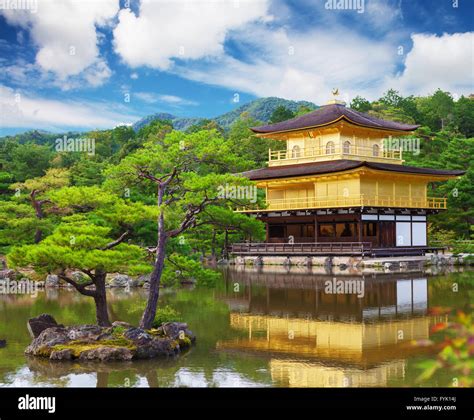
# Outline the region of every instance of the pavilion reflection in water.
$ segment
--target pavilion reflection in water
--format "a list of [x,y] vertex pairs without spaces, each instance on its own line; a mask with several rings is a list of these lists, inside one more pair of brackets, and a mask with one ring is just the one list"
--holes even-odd
[[354,294],[325,294],[325,283],[335,277],[329,273],[315,274],[311,269],[291,270],[266,268],[245,268],[227,271],[226,291],[221,297],[231,307],[230,322],[232,327],[246,333],[243,337],[218,342],[218,348],[223,350],[254,353],[269,356],[272,379],[280,385],[294,387],[387,386],[391,380],[402,380],[405,376],[406,358],[424,350],[410,345],[411,340],[429,339],[430,326],[442,319],[427,314],[429,301],[427,276],[422,273],[376,274],[366,276],[351,274],[337,276],[337,280],[350,281],[364,281],[364,295],[361,299]]

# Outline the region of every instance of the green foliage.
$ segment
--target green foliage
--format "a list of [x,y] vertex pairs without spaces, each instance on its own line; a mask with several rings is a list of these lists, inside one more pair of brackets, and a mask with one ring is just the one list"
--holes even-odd
[[92,270],[99,269],[105,272],[117,272],[133,274],[139,274],[150,271],[150,266],[146,263],[144,250],[138,246],[122,243],[112,249],[102,250],[109,243],[115,239],[109,235],[112,229],[91,224],[86,221],[76,219],[71,221],[64,221],[45,239],[39,244],[14,247],[7,256],[7,260],[10,266],[15,267],[32,266],[38,273],[48,273],[68,270]]
[[168,305],[157,309],[155,319],[152,328],[156,328],[160,327],[163,323],[168,322],[178,322],[182,321],[180,313]]
[[450,169],[461,169],[468,172],[461,178],[435,184],[429,195],[448,197],[448,210],[431,218],[434,225],[434,230],[454,231],[459,239],[470,239],[470,229],[474,222],[474,138],[453,137],[447,131],[438,133],[433,137],[421,139],[421,151],[419,155],[405,153],[404,157],[409,165]]
[[111,330],[112,335],[118,338],[120,338],[127,330],[124,326],[118,325],[112,327],[112,332]]
[[431,332],[438,337],[442,334],[436,346],[441,349],[435,359],[421,361],[418,366],[422,371],[418,378],[419,383],[428,380],[440,370],[446,371],[451,373],[453,378],[457,378],[457,385],[451,381],[443,386],[453,386],[470,387],[474,386],[474,322],[472,308],[468,312],[462,311],[457,311],[451,315],[452,320],[448,322],[440,322],[432,327]]
[[193,228],[183,236],[183,241],[178,242],[177,246],[173,248],[182,254],[185,246],[189,246],[193,249],[199,250],[204,255],[211,255],[216,257],[225,256],[226,247],[230,244],[236,242],[242,242],[245,240],[256,241],[260,241],[264,240],[266,235],[264,223],[256,219],[241,213],[235,213],[232,209],[214,206],[210,206],[201,217],[203,225]]
[[473,162],[474,150],[474,138],[472,138],[472,115],[474,107],[474,100],[461,97],[456,103],[449,93],[438,90],[432,95],[425,97],[402,97],[397,91],[390,89],[377,101],[370,103],[364,99],[359,97],[354,98],[351,106],[360,111],[364,111],[377,117],[406,123],[423,125],[416,132],[415,137],[419,138],[421,149],[419,154],[404,152],[403,156],[407,165],[445,169],[461,169],[468,172],[462,178],[434,184],[428,195],[448,198],[448,210],[432,217],[431,237],[435,238],[437,231],[444,232],[452,232],[456,235],[456,239],[470,239],[470,228],[474,223],[474,166]]
[[149,124],[140,129],[137,134],[137,138],[143,139],[144,141],[151,140],[157,140],[161,139],[173,130],[173,126],[171,120],[163,120],[159,119],[153,121]]
[[70,215],[75,213],[84,214],[88,221],[100,226],[109,226],[118,229],[122,227],[130,227],[137,224],[140,225],[146,221],[156,220],[157,212],[155,206],[148,206],[138,202],[128,202],[114,194],[109,193],[99,186],[83,187],[74,187],[66,187],[53,191],[49,195],[50,199],[66,214]]
[[463,96],[455,103],[454,112],[454,119],[453,121],[459,132],[464,134],[467,137],[474,137],[474,100]]
[[21,182],[31,178],[42,176],[48,167],[53,156],[53,153],[50,147],[32,143],[21,144],[11,141],[0,144],[0,168],[10,174],[14,181]]
[[34,241],[35,229],[40,228],[45,232],[50,232],[54,226],[52,220],[38,220],[33,209],[30,204],[26,204],[14,201],[0,201],[0,254],[8,253],[9,248],[13,245],[32,244]]
[[9,192],[11,183],[13,182],[13,178],[11,174],[7,172],[3,171],[0,171],[0,200],[2,199],[6,199]]
[[400,107],[402,105],[403,99],[396,90],[392,89],[389,89],[378,101],[388,106],[396,107]]
[[[460,254],[465,253],[474,254],[474,241],[461,241],[453,243],[453,247],[452,250],[454,254]],[[467,258],[465,262],[470,264],[468,265],[472,265],[471,261],[472,261],[473,257],[471,256]]]
[[268,149],[277,150],[281,149],[285,147],[285,143],[280,141],[258,138],[249,128],[256,127],[263,124],[263,123],[254,119],[247,113],[243,113],[231,126],[227,136],[232,153],[240,158],[237,170],[247,170],[263,166],[268,159]]
[[186,133],[194,133],[203,130],[215,130],[219,132],[220,134],[224,134],[224,130],[216,121],[208,119],[202,119],[202,120],[186,129]]
[[357,111],[366,113],[367,112],[372,109],[371,104],[369,101],[364,98],[360,96],[356,96],[351,102],[349,107]]
[[167,212],[182,210],[186,205],[199,203],[206,193],[211,197],[218,195],[218,187],[226,184],[251,185],[248,179],[234,176],[228,172],[236,172],[241,166],[241,160],[232,153],[229,143],[214,130],[188,134],[176,131],[172,131],[160,142],[147,141],[143,147],[125,158],[117,165],[109,166],[105,172],[106,178],[105,187],[119,194],[126,188],[130,188],[131,192],[138,191],[145,186],[150,185],[149,181],[141,179],[139,175],[141,168],[144,168],[155,177],[165,176],[171,173],[176,166],[182,166],[186,169],[181,171],[172,191],[176,199],[171,206],[167,206]]
[[215,121],[226,130],[244,113],[254,120],[261,121],[266,123],[270,121],[272,113],[274,112],[277,107],[282,106],[295,113],[301,107],[306,107],[312,110],[318,108],[315,104],[305,101],[293,101],[275,97],[269,97],[267,98],[260,98],[245,104],[235,109],[216,118]]
[[418,98],[417,102],[417,106],[421,114],[420,124],[428,126],[433,130],[436,131],[441,129],[453,122],[454,102],[450,93],[441,91],[439,88],[433,95],[423,98]]
[[[137,348],[135,344],[130,340],[123,337],[117,337],[112,339],[106,340],[101,340],[94,343],[89,341],[85,341],[77,340],[71,341],[65,344],[59,344],[52,347],[51,351],[71,350],[72,356],[78,359],[83,352],[103,347],[122,348],[126,348],[134,352]],[[44,356],[49,358],[49,353]]]
[[150,266],[146,261],[146,253],[141,247],[123,242],[116,246],[109,249],[106,248],[124,229],[133,230],[134,224],[146,217],[154,217],[154,210],[146,207],[139,203],[128,203],[114,195],[107,193],[96,187],[65,187],[50,193],[50,198],[57,206],[62,208],[65,214],[52,233],[39,244],[13,247],[7,257],[9,264],[16,267],[32,266],[40,273],[62,271],[69,269],[82,271],[99,269],[106,272],[117,272],[133,274],[141,274],[150,271]]
[[[113,268],[118,258],[127,258],[124,246],[132,246],[131,272],[144,263],[144,272],[150,271],[149,261],[143,254],[134,254],[140,247],[156,245],[157,227],[156,185],[136,175],[142,167],[155,176],[167,176],[177,165],[186,164],[165,199],[170,201],[164,206],[166,230],[177,229],[188,209],[199,204],[206,196],[215,200],[196,218],[195,223],[178,237],[168,240],[163,283],[167,286],[189,281],[204,285],[214,283],[213,275],[202,269],[201,262],[210,256],[216,259],[224,257],[227,246],[233,242],[247,240],[263,240],[265,236],[264,225],[255,219],[233,212],[234,206],[252,206],[248,199],[215,199],[220,187],[227,185],[249,187],[254,186],[248,179],[233,175],[243,171],[265,166],[269,148],[277,150],[285,147],[284,142],[256,137],[249,128],[270,122],[276,122],[307,113],[316,108],[313,103],[288,101],[278,98],[260,98],[214,119],[192,118],[180,119],[168,114],[157,114],[137,131],[125,126],[87,133],[69,133],[68,137],[82,136],[96,139],[96,155],[89,156],[78,153],[57,153],[53,151],[54,139],[62,136],[36,132],[5,138],[0,144],[0,252],[6,252],[14,245],[10,258],[32,262],[44,268],[79,265],[79,254],[83,253],[89,267],[93,260],[98,264]],[[407,164],[416,166],[466,170],[467,174],[460,179],[435,184],[428,195],[448,197],[448,210],[430,218],[430,238],[449,244],[459,244],[458,239],[470,239],[474,222],[474,100],[464,97],[454,101],[450,93],[439,90],[426,97],[404,97],[391,88],[374,103],[358,96],[350,103],[353,108],[382,118],[422,125],[415,135],[421,139],[421,151],[419,155],[403,153]],[[37,188],[38,199],[44,200],[44,219],[38,220],[29,201],[29,193]],[[126,242],[113,250],[119,254],[108,254],[98,248],[118,237],[125,231],[129,231]],[[32,246],[35,229],[40,229],[50,250],[40,242],[37,252],[24,247]],[[75,235],[77,247],[69,261],[65,261],[69,250],[64,235]],[[15,188],[20,188],[20,196],[12,195]]]
[[213,287],[221,277],[220,273],[210,269],[204,268],[200,261],[193,258],[181,255],[176,253],[168,256],[162,278],[163,285],[168,286],[174,286],[190,282],[194,283],[198,286]]
[[282,122],[295,117],[295,113],[284,106],[280,104],[273,112],[270,118],[269,122],[273,124],[274,123]]
[[298,109],[296,113],[295,112],[295,116],[301,116],[309,113],[313,111],[315,109],[311,107],[306,105],[301,105]]
[[103,182],[104,178],[102,174],[102,171],[105,165],[103,162],[100,162],[88,157],[84,157],[78,161],[72,166],[70,170],[71,180],[72,185],[79,186],[91,186],[100,184]]
[[456,240],[458,236],[456,232],[442,229],[435,229],[433,225],[429,225],[428,228],[428,237],[431,245],[435,246],[438,245],[449,246],[453,245]]
[[[40,177],[9,185],[10,190],[15,190],[15,195],[8,201],[0,201],[0,225],[5,228],[0,231],[0,252],[7,252],[11,245],[25,244],[29,244],[34,242],[36,232],[39,230],[44,234],[49,234],[52,230],[58,218],[56,214],[48,214],[49,210],[45,211],[44,205],[50,205],[47,194],[51,189],[59,188],[69,183],[69,175],[68,171],[64,169],[51,168],[46,170],[46,174]],[[44,204],[39,204],[40,212],[43,214],[38,215],[34,206],[32,206],[30,193],[34,192],[34,201]]]
[[15,189],[20,192],[25,190],[29,192],[36,191],[40,193],[44,193],[50,190],[56,189],[60,188],[69,184],[70,175],[68,170],[64,169],[50,168],[46,170],[44,175],[40,177],[28,179],[24,182],[16,183],[10,186],[11,189]]

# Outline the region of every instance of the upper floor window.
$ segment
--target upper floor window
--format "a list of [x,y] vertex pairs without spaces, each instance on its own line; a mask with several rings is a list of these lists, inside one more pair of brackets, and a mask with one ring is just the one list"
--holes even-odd
[[293,146],[292,151],[292,158],[296,158],[300,157],[300,147],[298,145],[294,145],[296,146]]
[[326,143],[326,155],[335,154],[335,145],[333,141],[330,141]]
[[374,144],[372,148],[373,150],[373,156],[378,158],[380,149],[379,145],[375,144]]
[[344,141],[343,146],[343,153],[346,154],[350,154],[351,152],[351,145],[350,141],[346,141],[348,140]]

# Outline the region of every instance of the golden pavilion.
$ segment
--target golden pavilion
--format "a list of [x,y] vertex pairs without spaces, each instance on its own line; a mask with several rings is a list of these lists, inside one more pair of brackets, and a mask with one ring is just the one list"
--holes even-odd
[[247,208],[237,210],[254,215],[266,224],[266,244],[234,245],[233,254],[273,255],[296,253],[303,255],[421,255],[430,250],[427,239],[427,216],[446,209],[446,198],[429,196],[429,183],[443,181],[462,175],[464,171],[423,168],[404,165],[402,146],[416,140],[409,137],[419,126],[384,120],[347,108],[345,103],[334,99],[327,104],[305,115],[278,123],[252,128],[258,137],[277,140],[286,144],[282,150],[268,150],[268,167],[244,172],[242,175],[256,182],[257,186],[265,191],[267,205],[262,208]]

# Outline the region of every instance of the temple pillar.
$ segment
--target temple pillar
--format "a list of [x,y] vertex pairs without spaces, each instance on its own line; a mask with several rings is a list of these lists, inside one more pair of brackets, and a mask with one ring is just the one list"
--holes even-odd
[[362,242],[362,219],[361,214],[359,214],[358,219],[358,234],[359,242]]

